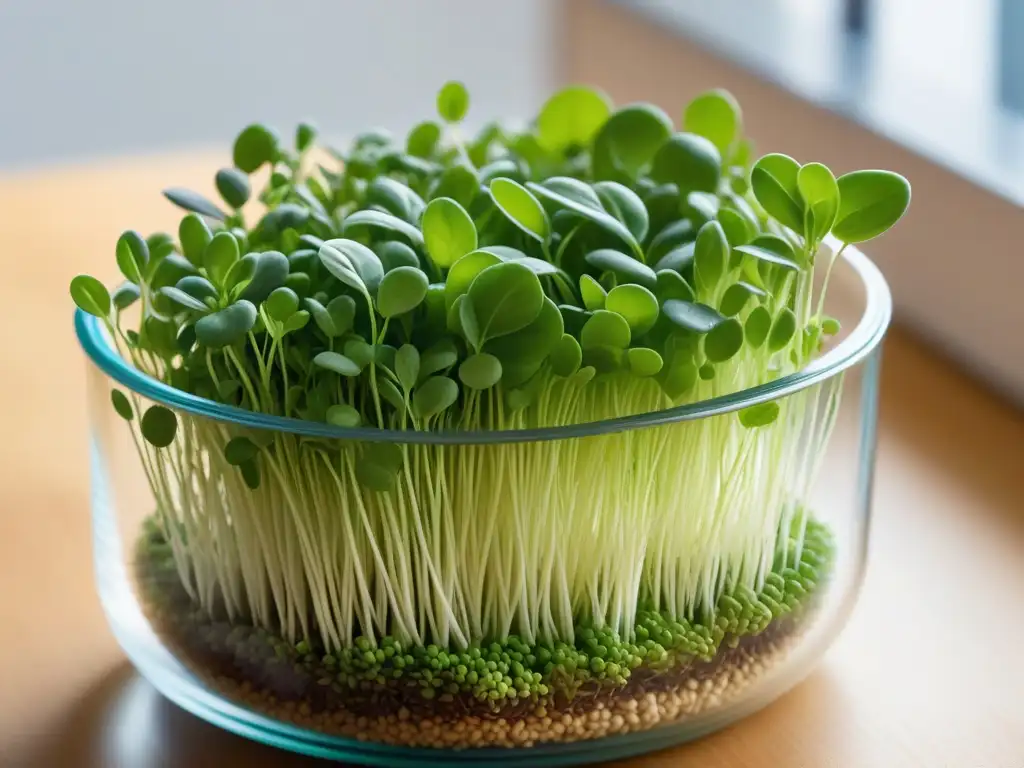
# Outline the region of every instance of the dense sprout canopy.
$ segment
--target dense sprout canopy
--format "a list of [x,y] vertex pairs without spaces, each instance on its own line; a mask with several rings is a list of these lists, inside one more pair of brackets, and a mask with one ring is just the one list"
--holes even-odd
[[[315,127],[301,123],[290,140],[261,124],[248,125],[233,142],[232,166],[216,172],[217,203],[187,189],[166,189],[167,199],[186,211],[175,234],[126,231],[116,243],[116,262],[126,281],[111,292],[92,276],[75,277],[70,292],[80,308],[103,319],[126,356],[142,369],[189,393],[251,410],[342,425],[414,429],[488,429],[589,420],[676,404],[764,382],[806,364],[839,326],[822,313],[823,295],[814,296],[811,275],[821,244],[830,233],[843,243],[858,243],[885,232],[909,205],[909,184],[898,174],[870,169],[836,177],[824,166],[773,153],[756,160],[735,99],[720,89],[700,94],[676,120],[650,103],[617,107],[599,90],[573,85],[554,94],[524,129],[491,122],[470,136],[461,125],[471,103],[463,85],[450,81],[437,94],[437,118],[419,123],[402,139],[377,130],[359,134],[344,151],[318,145]],[[599,387],[604,399],[561,409],[546,401],[554,387],[561,394]],[[174,439],[174,420],[147,413],[142,432],[154,445]],[[747,428],[770,424],[778,408],[770,404],[739,414]],[[248,449],[242,444],[233,450],[243,466]]]

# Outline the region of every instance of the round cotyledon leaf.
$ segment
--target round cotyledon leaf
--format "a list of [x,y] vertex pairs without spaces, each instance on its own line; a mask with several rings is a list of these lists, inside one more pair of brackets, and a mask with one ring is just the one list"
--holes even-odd
[[388,318],[403,314],[412,310],[419,306],[425,298],[428,289],[429,281],[425,274],[416,267],[408,266],[401,266],[393,269],[385,274],[378,288],[377,301],[377,310],[383,317]]
[[105,318],[109,315],[111,307],[111,298],[105,286],[97,279],[88,275],[79,275],[72,279],[70,286],[70,293],[76,305],[83,311],[96,317]]
[[597,310],[585,323],[581,332],[581,346],[583,350],[594,349],[604,347],[615,349],[624,349],[629,346],[631,338],[630,326],[624,317],[616,313],[606,310]]
[[485,390],[491,388],[501,380],[502,372],[502,366],[500,360],[493,355],[486,353],[477,353],[467,358],[459,367],[458,374],[460,379],[466,387],[476,390]]
[[442,197],[433,200],[427,205],[422,217],[423,237],[427,251],[434,263],[441,267],[450,267],[461,257],[477,248],[477,232],[472,219],[463,207],[453,199]]
[[544,302],[544,293],[538,277],[528,268],[514,261],[492,265],[481,271],[470,285],[466,298],[471,304],[479,329],[479,343],[511,333],[527,326],[539,315]]
[[740,136],[742,120],[740,107],[735,98],[727,90],[715,89],[700,94],[689,103],[684,112],[683,127],[688,132],[705,137],[715,145],[722,157],[728,157],[733,144]]
[[582,86],[569,86],[552,95],[539,111],[536,126],[538,144],[550,152],[559,153],[571,147],[583,147],[588,145],[611,113],[611,103],[607,96],[597,90]]
[[438,113],[443,120],[449,123],[455,123],[460,122],[468,111],[469,103],[469,97],[466,87],[460,81],[449,81],[443,85],[438,93],[436,106]]
[[874,238],[888,230],[903,216],[910,204],[911,192],[909,182],[899,174],[878,170],[863,170],[845,174],[837,180],[840,198],[838,212],[832,232],[841,241],[847,243],[860,243]]
[[715,145],[707,138],[691,133],[676,133],[665,142],[658,150],[652,161],[651,178],[660,183],[673,183],[682,191],[716,192],[721,173],[721,156]]
[[141,419],[140,427],[144,439],[152,445],[158,448],[166,447],[173,442],[177,429],[177,419],[174,413],[164,406],[153,405],[146,410]]
[[550,222],[542,205],[530,191],[515,181],[507,178],[496,178],[488,185],[491,195],[496,205],[506,217],[527,235],[541,242],[546,242],[550,234]]
[[605,301],[604,308],[622,316],[629,325],[633,336],[639,336],[645,333],[654,326],[659,314],[659,307],[658,300],[652,292],[643,286],[632,284],[623,284],[615,287],[609,292]]

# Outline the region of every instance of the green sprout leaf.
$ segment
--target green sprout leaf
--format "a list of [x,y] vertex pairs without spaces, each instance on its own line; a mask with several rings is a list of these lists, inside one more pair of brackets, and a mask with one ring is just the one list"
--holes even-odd
[[864,170],[845,174],[837,180],[840,197],[839,210],[832,232],[841,241],[847,243],[860,243],[877,237],[892,227],[904,214],[909,207],[911,195],[910,186],[905,178],[895,173],[877,170]]
[[441,174],[431,185],[428,197],[432,200],[442,197],[450,197],[468,210],[480,192],[480,183],[475,173],[464,165],[454,165],[444,170]]
[[502,365],[502,382],[507,387],[516,387],[524,383],[534,375],[559,342],[564,330],[564,324],[559,309],[549,298],[545,298],[540,313],[529,325],[513,333],[489,340],[484,347],[484,351],[497,357]]
[[276,290],[284,286],[288,276],[290,267],[288,259],[282,253],[275,251],[266,251],[247,255],[243,260],[252,258],[253,267],[248,283],[240,293],[238,297],[256,304],[262,302]]
[[693,390],[698,380],[699,375],[697,366],[691,360],[681,360],[672,364],[666,371],[662,383],[662,387],[665,392],[672,400],[676,400]]
[[240,257],[239,243],[232,233],[220,230],[211,240],[204,253],[203,264],[209,279],[213,284],[219,287],[225,287],[227,274]]
[[539,315],[544,302],[544,294],[538,278],[530,269],[516,262],[507,262],[488,267],[480,272],[470,286],[467,296],[479,325],[479,343],[517,331],[527,326]]
[[673,127],[671,119],[659,108],[646,104],[634,104],[622,108],[612,114],[596,134],[594,141],[592,166],[594,175],[598,180],[632,180],[648,164],[662,145],[671,134]]
[[153,405],[148,408],[143,415],[140,424],[141,432],[145,440],[158,449],[169,446],[173,441],[177,430],[177,419],[174,413],[165,407],[158,405]]
[[397,350],[395,358],[395,372],[403,388],[407,391],[411,391],[419,379],[421,359],[418,350],[412,344],[404,344]]
[[729,245],[733,247],[749,243],[757,234],[756,228],[742,215],[735,210],[723,207],[718,210],[716,217],[724,232]]
[[450,267],[461,257],[477,248],[477,232],[472,219],[462,206],[453,199],[443,197],[432,200],[427,206],[422,216],[423,237],[427,251],[434,263],[441,267]]
[[454,343],[449,339],[445,338],[424,351],[420,358],[419,373],[417,379],[421,380],[440,371],[449,369],[457,362],[458,356]]
[[611,102],[602,92],[582,86],[569,86],[552,95],[541,109],[537,119],[537,140],[541,147],[552,153],[561,153],[570,148],[588,146],[611,112]]
[[643,202],[637,194],[627,187],[613,181],[602,181],[597,183],[593,187],[605,210],[628,229],[637,242],[643,241],[647,236],[649,225],[649,215]]
[[242,207],[249,199],[251,192],[251,188],[248,176],[236,168],[224,168],[216,172],[215,179],[215,185],[222,199],[231,207],[236,210]]
[[312,361],[314,365],[342,376],[351,377],[359,376],[362,371],[362,366],[345,355],[331,351],[325,351],[316,355]]
[[722,314],[728,317],[736,316],[744,309],[751,296],[765,296],[765,291],[749,283],[742,281],[729,286],[723,295],[719,308]]
[[208,347],[215,349],[231,345],[240,340],[254,327],[258,314],[256,307],[250,302],[241,300],[226,308],[200,318],[195,325],[196,336],[198,341]]
[[160,289],[160,293],[184,308],[195,311],[202,312],[207,312],[211,309],[207,304],[182,290],[173,286],[166,286]]
[[437,110],[440,117],[447,123],[459,123],[468,111],[469,103],[469,95],[464,85],[458,81],[448,81],[440,90],[437,97]]
[[111,298],[105,286],[97,279],[88,275],[79,275],[72,279],[70,286],[70,293],[76,305],[83,311],[96,317],[105,318],[109,316],[111,305]]
[[128,230],[122,234],[117,243],[116,250],[116,261],[121,272],[127,280],[136,284],[140,284],[149,259],[149,252],[148,245],[138,232]]
[[819,163],[810,163],[800,168],[797,179],[799,191],[804,204],[811,214],[810,230],[804,234],[813,242],[818,242],[826,236],[835,222],[839,210],[840,194],[837,182],[831,171],[825,166]]
[[742,425],[748,429],[761,427],[770,425],[776,420],[779,414],[780,407],[777,402],[772,401],[747,407],[739,411],[738,417]]
[[799,188],[798,180],[800,165],[790,157],[780,154],[769,154],[761,158],[755,165],[751,173],[751,186],[757,201],[767,213],[780,223],[797,232],[802,232],[804,227],[804,207]]
[[726,320],[715,308],[702,304],[673,299],[662,304],[662,313],[670,319],[673,323],[681,328],[700,334],[707,334]]
[[340,427],[347,428],[354,428],[359,426],[362,422],[361,414],[349,404],[335,404],[328,408],[326,414],[326,419],[327,423]]
[[281,287],[274,290],[264,301],[263,305],[268,315],[276,321],[284,323],[299,310],[299,299],[295,292],[286,287]]
[[446,305],[450,307],[455,301],[457,297],[466,293],[476,276],[486,268],[502,262],[501,258],[489,249],[478,249],[463,256],[454,263],[448,273],[444,288]]
[[202,266],[205,252],[212,238],[212,234],[207,224],[201,217],[194,213],[190,213],[183,218],[179,225],[179,240],[181,244],[183,254],[190,263],[197,267]]
[[600,199],[591,187],[581,181],[567,177],[553,177],[540,184],[527,182],[526,187],[538,197],[574,213],[618,237],[627,244],[638,258],[642,258],[643,252],[630,230],[622,223],[603,209]]
[[578,341],[571,335],[564,332],[549,356],[553,372],[557,375],[563,377],[572,376],[580,367],[582,360],[582,350]]
[[763,306],[759,306],[752,310],[745,321],[744,327],[744,331],[747,342],[754,349],[760,348],[766,341],[772,325],[772,319],[769,311]]
[[320,259],[325,268],[340,281],[362,293],[367,294],[374,294],[384,277],[384,271],[380,259],[372,250],[358,242],[347,239],[333,239],[325,242],[320,248],[319,253]]
[[416,247],[424,247],[423,233],[414,225],[389,213],[375,210],[363,210],[352,213],[342,222],[341,233],[345,234],[357,229],[372,228],[401,235],[407,238]]
[[242,464],[239,468],[244,481],[247,487],[251,490],[257,490],[261,482],[261,475],[258,463],[253,459]]
[[749,244],[735,247],[733,251],[748,255],[759,261],[776,265],[788,270],[800,270],[800,265],[795,259],[795,254],[791,246],[784,240],[772,235],[761,235]]
[[313,144],[317,135],[317,129],[313,124],[306,122],[300,122],[296,128],[295,143],[296,149],[301,153],[309,149]]
[[386,273],[380,283],[377,295],[377,308],[379,313],[386,318],[394,317],[410,311],[419,306],[425,298],[429,283],[425,274],[416,267],[406,266],[400,266]]
[[417,388],[413,396],[413,410],[417,418],[424,420],[438,415],[448,409],[456,400],[458,396],[458,386],[456,382],[449,378],[442,376],[431,376],[422,382]]
[[590,311],[594,311],[604,308],[607,294],[599,282],[589,275],[583,274],[580,278],[580,291],[585,308]]
[[667,225],[653,238],[647,251],[646,262],[654,264],[658,264],[663,257],[670,252],[688,243],[692,243],[696,236],[696,230],[692,222],[687,219],[680,219]]
[[792,310],[787,307],[781,311],[772,324],[768,339],[768,347],[772,352],[776,352],[786,347],[792,339],[796,331],[796,327],[797,323],[795,315]]
[[491,388],[501,380],[502,374],[502,366],[499,358],[487,353],[477,353],[467,358],[460,366],[458,372],[459,378],[467,388],[475,390],[485,390]]
[[114,409],[119,416],[126,421],[132,421],[134,417],[134,413],[130,402],[123,392],[117,389],[111,389],[111,401]]
[[601,249],[588,253],[585,257],[586,263],[593,268],[615,274],[620,280],[638,284],[653,290],[657,284],[657,278],[655,272],[648,266],[624,253],[611,249]]
[[701,94],[691,101],[684,111],[683,126],[686,131],[704,137],[713,143],[722,157],[729,157],[732,146],[740,136],[742,119],[740,107],[733,96],[725,90],[715,89]]
[[673,271],[680,274],[694,263],[696,246],[695,242],[688,242],[672,250],[659,259],[654,268],[659,273],[663,271]]
[[226,214],[212,202],[203,196],[193,191],[183,188],[168,188],[163,191],[164,196],[171,202],[184,210],[194,212],[213,219],[222,221],[226,218]]
[[587,350],[605,347],[616,349],[624,349],[629,346],[631,338],[630,326],[623,316],[607,310],[597,310],[587,321],[582,329],[580,342],[583,350]]
[[441,136],[441,128],[435,121],[425,121],[416,125],[410,132],[407,139],[406,152],[410,155],[422,158],[428,158],[433,154]]
[[683,277],[678,272],[671,270],[662,270],[657,272],[657,283],[655,294],[661,303],[672,299],[676,299],[691,302],[695,301],[695,295],[693,290]]
[[634,337],[641,336],[653,327],[659,315],[659,307],[658,300],[652,292],[643,286],[632,284],[623,284],[615,287],[608,294],[605,303],[605,309],[620,315],[627,321]]
[[397,267],[402,266],[420,267],[420,261],[415,251],[403,242],[397,241],[386,241],[376,245],[374,248],[380,259],[385,273]]
[[227,463],[233,466],[239,466],[254,459],[257,455],[259,450],[256,444],[250,439],[244,436],[240,436],[231,439],[225,446],[224,451],[224,456]]
[[663,359],[659,353],[655,350],[649,348],[640,347],[629,349],[627,353],[627,357],[630,370],[633,374],[639,377],[651,377],[656,375],[662,370],[663,364]]
[[125,309],[130,306],[141,297],[140,287],[126,280],[118,286],[111,295],[111,300],[115,308],[120,311]]
[[705,137],[692,133],[675,133],[658,150],[652,161],[651,178],[659,183],[673,183],[682,191],[692,191],[713,192],[717,191],[721,170],[721,154],[713,143]]
[[527,235],[543,243],[547,241],[550,233],[550,223],[542,205],[530,191],[511,179],[505,178],[498,178],[491,181],[489,188],[494,202],[506,217]]
[[723,229],[717,221],[712,220],[704,224],[699,231],[695,242],[693,256],[695,281],[702,294],[708,296],[712,295],[727,269],[729,254],[729,245]]
[[744,339],[744,329],[742,324],[734,318],[729,318],[724,320],[709,331],[704,339],[704,349],[707,359],[713,363],[721,363],[729,360],[737,354],[742,347]]
[[251,174],[265,164],[273,161],[277,154],[277,136],[268,128],[259,124],[253,124],[246,127],[237,137],[234,143],[232,156],[234,165],[243,172]]

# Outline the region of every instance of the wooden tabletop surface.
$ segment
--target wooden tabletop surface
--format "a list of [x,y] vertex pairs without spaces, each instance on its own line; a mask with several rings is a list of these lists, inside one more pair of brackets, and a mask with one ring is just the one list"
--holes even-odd
[[[802,684],[761,713],[697,743],[632,761],[628,765],[715,768],[875,768],[901,766],[936,768],[1024,768],[1024,416],[989,395],[903,333],[894,332],[888,344],[883,374],[879,460],[868,576],[852,620],[815,672]],[[0,444],[0,764],[52,768],[87,766],[169,767],[319,765],[221,732],[164,701],[133,672],[108,631],[93,586],[90,545],[83,357],[73,339],[67,282],[83,270],[114,283],[113,244],[127,226],[149,231],[174,226],[175,212],[158,191],[179,184],[209,192],[220,156],[195,154],[108,162],[0,178],[0,333],[0,399],[6,438]]]

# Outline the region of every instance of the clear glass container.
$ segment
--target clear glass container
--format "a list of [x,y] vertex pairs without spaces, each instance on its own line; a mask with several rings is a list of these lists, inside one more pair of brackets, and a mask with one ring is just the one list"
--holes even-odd
[[[145,376],[120,357],[96,319],[78,312],[75,328],[90,365],[92,511],[97,585],[113,632],[138,670],[176,704],[230,731],[295,752],[373,765],[568,765],[635,755],[686,741],[733,722],[772,701],[807,675],[837,633],[853,605],[864,566],[874,454],[879,354],[892,309],[888,288],[874,264],[849,247],[833,269],[827,309],[844,328],[809,367],[758,387],[667,410],[567,427],[443,433],[354,429],[253,413],[198,398]],[[174,431],[170,444],[158,448],[140,437],[140,417],[154,407]],[[238,435],[250,437],[256,456],[226,456],[225,445]],[[550,397],[550,407],[566,407],[581,395],[567,384]],[[768,426],[744,427],[739,415],[771,412],[779,413]],[[125,398],[112,408],[114,388]]]

